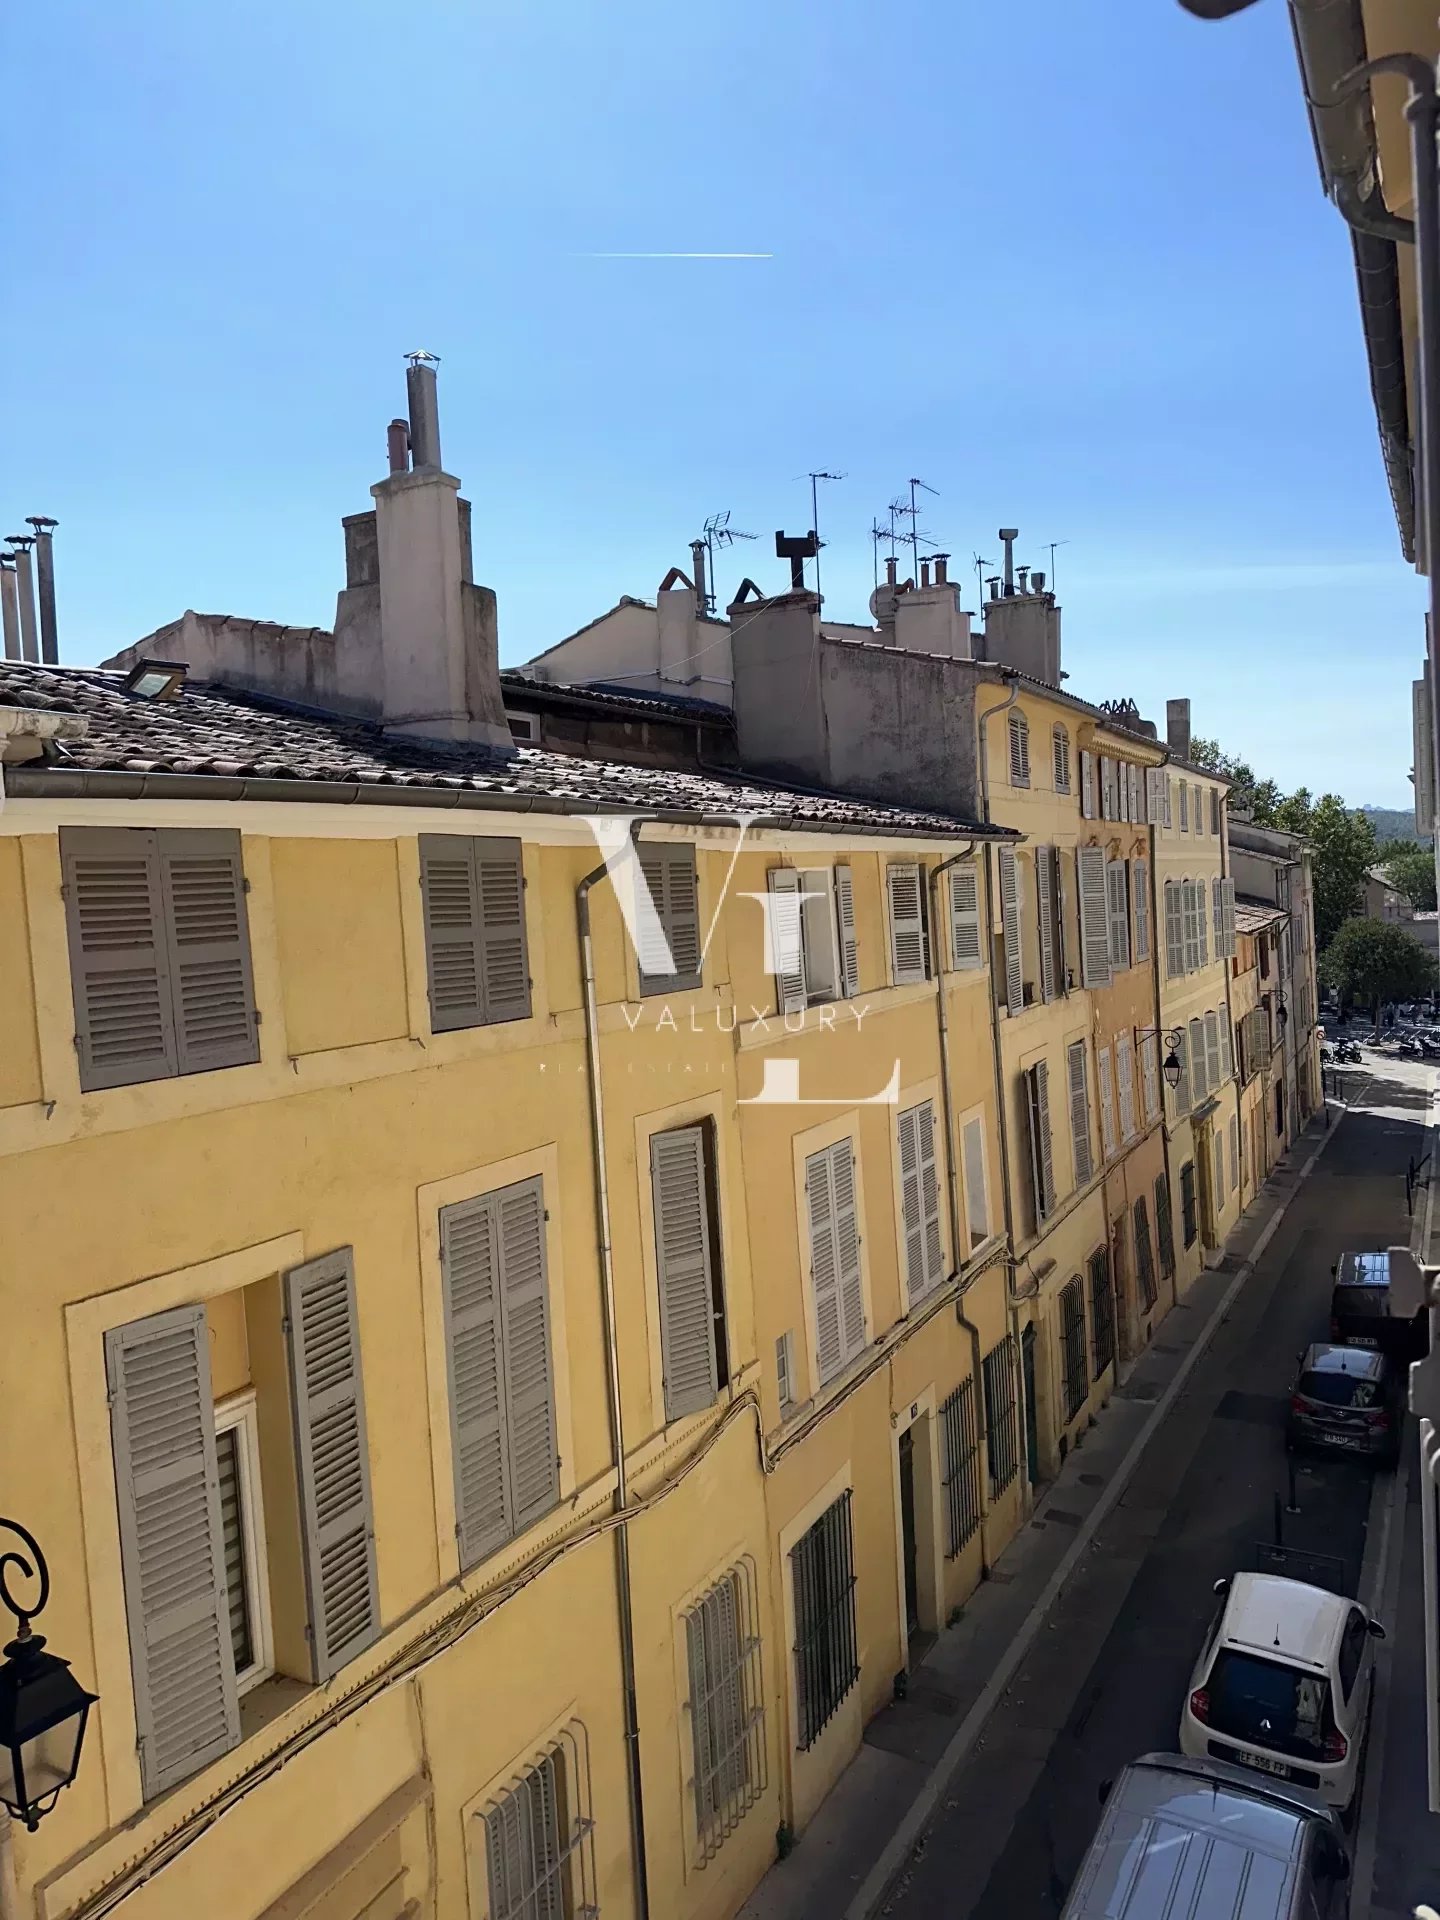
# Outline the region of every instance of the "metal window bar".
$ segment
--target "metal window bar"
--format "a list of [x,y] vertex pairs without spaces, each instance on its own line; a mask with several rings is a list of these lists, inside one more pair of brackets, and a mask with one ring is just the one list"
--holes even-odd
[[1194,1161],[1183,1164],[1181,1171],[1182,1217],[1183,1243],[1188,1248],[1193,1244],[1197,1236],[1198,1228],[1196,1177]]
[[1162,1174],[1156,1178],[1154,1189],[1157,1215],[1156,1230],[1161,1273],[1168,1278],[1174,1275],[1176,1266],[1173,1233],[1173,1224],[1167,1176]]
[[1089,1266],[1093,1353],[1093,1378],[1098,1380],[1115,1358],[1115,1330],[1114,1293],[1108,1252],[1102,1249],[1092,1255]]
[[488,1920],[597,1920],[599,1911],[591,1806],[588,1737],[582,1724],[573,1721],[530,1766],[485,1805],[479,1816],[484,1824],[489,1908]]
[[940,1407],[944,1458],[943,1489],[947,1521],[947,1558],[954,1558],[975,1533],[980,1523],[979,1440],[973,1379],[965,1379]]
[[1133,1211],[1134,1233],[1137,1252],[1137,1266],[1143,1302],[1147,1313],[1153,1309],[1158,1299],[1158,1287],[1145,1197],[1141,1195],[1135,1200]]
[[1082,1279],[1077,1275],[1064,1288],[1061,1297],[1062,1345],[1063,1350],[1065,1417],[1067,1422],[1075,1417],[1086,1400],[1088,1389],[1085,1313]]
[[802,1752],[811,1748],[858,1677],[851,1491],[847,1490],[798,1541],[790,1552],[797,1636],[794,1651],[798,1705],[798,1747]]
[[767,1788],[767,1770],[757,1575],[754,1561],[748,1555],[725,1574],[685,1616],[690,1693],[687,1707],[690,1714],[694,1771],[691,1783],[696,1813],[697,1866],[704,1867]]
[[992,1495],[1002,1493],[1015,1477],[1019,1464],[1014,1339],[1007,1335],[984,1358],[982,1372],[988,1469]]

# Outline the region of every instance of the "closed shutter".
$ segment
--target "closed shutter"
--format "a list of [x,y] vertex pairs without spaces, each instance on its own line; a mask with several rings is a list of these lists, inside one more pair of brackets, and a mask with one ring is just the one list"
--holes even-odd
[[1053,774],[1055,791],[1059,794],[1068,794],[1070,790],[1070,758],[1068,733],[1062,725],[1056,725],[1053,730]]
[[1195,904],[1196,932],[1198,951],[1198,965],[1203,967],[1209,964],[1209,917],[1206,898],[1205,882],[1198,879],[1195,883]]
[[1224,932],[1223,881],[1218,877],[1213,877],[1210,884],[1211,901],[1210,905],[1214,952],[1217,960],[1224,957]]
[[1186,974],[1199,968],[1199,909],[1196,883],[1187,879],[1180,883],[1181,890],[1184,930],[1184,953]]
[[793,868],[781,867],[769,870],[768,880],[771,897],[771,931],[776,951],[773,957],[777,986],[777,1002],[782,1013],[803,1012],[808,1001],[804,968],[799,873]]
[[1134,1053],[1132,1036],[1128,1033],[1116,1037],[1115,1060],[1120,1127],[1122,1140],[1128,1141],[1134,1137],[1136,1126],[1134,1090]]
[[157,833],[170,945],[170,970],[179,1072],[200,1072],[258,1061],[258,1029],[252,979],[240,834],[228,830],[168,829]]
[[228,1751],[240,1738],[238,1703],[231,1646],[205,1308],[188,1305],[107,1331],[105,1349],[122,1561],[143,1794],[151,1799]]
[[1146,796],[1146,810],[1149,821],[1154,824],[1160,824],[1162,812],[1162,802],[1160,796],[1160,788],[1165,776],[1160,769],[1147,768],[1145,772]]
[[1097,1074],[1099,1090],[1103,1157],[1107,1160],[1114,1156],[1116,1149],[1116,1139],[1111,1057],[1109,1048],[1098,1048],[1097,1053]]
[[1228,1011],[1222,1007],[1218,1014],[1220,1052],[1224,1079],[1229,1080],[1234,1076],[1234,1059],[1232,1029]]
[[314,1677],[322,1683],[376,1638],[380,1629],[368,1452],[352,1258],[346,1248],[290,1270],[286,1275],[286,1317],[297,1447],[297,1478],[305,1556]]
[[1004,845],[999,851],[999,864],[1005,973],[1006,1003],[1011,1016],[1019,1014],[1024,1008],[1021,942],[1021,916],[1017,860],[1013,848]]
[[1012,716],[1009,722],[1009,756],[1011,785],[1029,787],[1029,762],[1028,725],[1020,716]]
[[652,1134],[649,1146],[660,1304],[665,1415],[669,1422],[711,1406],[717,1393],[717,1334],[706,1174],[706,1131],[701,1125]]
[[1223,907],[1225,919],[1226,936],[1225,957],[1235,958],[1237,950],[1235,916],[1235,881],[1226,878],[1223,882]]
[[542,1183],[539,1177],[505,1189],[497,1196],[505,1386],[515,1531],[522,1531],[553,1508],[559,1496],[555,1433],[554,1385],[550,1346],[545,1222]]
[[1190,1071],[1193,1083],[1193,1104],[1199,1104],[1206,1099],[1209,1088],[1207,1074],[1207,1059],[1203,1021],[1198,1017],[1189,1021],[1189,1057]]
[[87,1091],[174,1075],[178,1066],[158,838],[152,829],[61,829],[60,840],[81,1088]]
[[519,839],[456,835],[420,835],[419,844],[432,1029],[437,1032],[529,1017],[530,1003],[521,846]]
[[963,1131],[963,1160],[967,1222],[972,1252],[990,1236],[985,1157],[984,1123],[978,1118],[966,1122]]
[[525,926],[525,895],[521,846],[519,839],[477,838],[473,842],[480,915],[480,966],[486,1023],[495,1023],[528,1017],[531,1010]]
[[473,1566],[506,1542],[513,1533],[508,1473],[506,1412],[502,1392],[503,1355],[494,1197],[486,1196],[444,1208],[440,1214],[442,1293],[450,1389],[451,1433],[459,1551],[462,1568]]
[[1054,1001],[1057,992],[1056,941],[1056,850],[1050,846],[1038,846],[1035,853],[1037,882],[1037,925],[1039,941],[1041,997],[1045,1004]]
[[1117,818],[1115,776],[1115,762],[1111,757],[1101,755],[1100,760],[1101,818],[1105,821],[1113,821]]
[[1053,1211],[1055,1200],[1052,1145],[1048,1095],[1048,1066],[1043,1060],[1025,1072],[1032,1169],[1032,1186],[1037,1226]]
[[1105,851],[1099,846],[1083,846],[1077,852],[1082,958],[1082,981],[1087,988],[1110,985],[1111,975]]
[[699,985],[701,962],[695,849],[685,844],[642,843],[638,850],[642,888],[637,889],[638,965],[646,990],[689,989]]
[[1182,833],[1189,832],[1189,784],[1182,779],[1179,783],[1179,828]]
[[930,1100],[899,1113],[897,1124],[901,1172],[902,1218],[908,1297],[912,1304],[943,1278],[944,1260],[939,1218],[939,1192],[934,1145],[934,1109]]
[[1088,1095],[1086,1041],[1072,1042],[1067,1049],[1067,1069],[1075,1184],[1077,1188],[1089,1183],[1094,1174]]
[[1140,1048],[1144,1111],[1147,1122],[1153,1121],[1159,1116],[1160,1108],[1158,1045],[1158,1035],[1152,1031],[1142,1036]]
[[1129,817],[1132,823],[1141,823],[1144,818],[1142,782],[1142,770],[1137,764],[1129,764],[1128,775],[1130,799],[1130,810]]
[[1182,890],[1179,883],[1167,879],[1164,884],[1164,900],[1167,977],[1174,978],[1184,974],[1184,943]]
[[1172,1213],[1167,1177],[1162,1173],[1155,1181],[1156,1225],[1157,1243],[1162,1273],[1168,1276],[1175,1272],[1175,1260]]
[[983,965],[977,864],[972,859],[952,869],[949,875],[952,963],[956,970],[975,970]]
[[917,864],[891,864],[887,869],[887,882],[893,983],[898,984],[921,982],[927,977],[922,870]]
[[1080,753],[1081,783],[1081,812],[1084,819],[1092,819],[1096,817],[1095,779],[1095,756],[1090,751],[1082,749]]
[[1205,1014],[1206,1075],[1208,1087],[1213,1091],[1221,1085],[1221,1053],[1219,1035],[1219,1022],[1215,1013],[1211,1011]]
[[834,1376],[865,1344],[863,1305],[855,1199],[853,1148],[848,1138],[806,1160],[806,1191],[810,1233],[812,1290],[816,1319],[818,1372],[822,1384]]
[[1107,863],[1106,871],[1109,929],[1109,953],[1111,968],[1117,972],[1127,969],[1130,964],[1130,942],[1128,880],[1128,870],[1126,862],[1120,860]]
[[840,936],[841,992],[843,997],[852,998],[858,990],[858,946],[854,906],[852,869],[847,865],[837,865],[834,870],[834,880],[836,908]]
[[1132,862],[1132,882],[1131,886],[1134,921],[1134,958],[1137,965],[1150,959],[1150,908],[1148,860],[1137,859]]

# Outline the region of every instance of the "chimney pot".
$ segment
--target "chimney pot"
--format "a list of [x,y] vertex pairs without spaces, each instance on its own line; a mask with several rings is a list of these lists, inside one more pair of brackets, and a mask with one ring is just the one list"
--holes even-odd
[[929,559],[921,561],[920,570],[922,588],[927,588],[931,585],[930,564]]
[[897,559],[894,555],[886,558],[885,564],[886,574],[886,584],[891,587],[895,587],[897,583]]
[[58,650],[52,533],[58,522],[50,516],[27,516],[27,521],[35,530],[35,583],[38,600],[40,657],[44,664],[58,664]]
[[1013,553],[1014,544],[1019,536],[1018,528],[1002,528],[997,531],[1004,548],[1003,583],[1004,596],[1008,597],[1014,594],[1014,576]]
[[1034,593],[1044,593],[1047,577],[1044,571],[1037,571],[1031,573],[1030,579],[1031,589]]
[[392,474],[407,471],[409,462],[410,439],[408,423],[404,419],[396,418],[390,422],[387,431],[387,452],[389,470]]
[[706,579],[707,546],[703,539],[690,542],[692,558],[692,571],[695,589],[697,614],[703,614],[709,610],[711,605],[710,589]]
[[413,470],[441,467],[436,368],[439,363],[438,357],[418,349],[407,356],[407,394],[409,413],[409,443]]
[[948,585],[948,554],[938,553],[934,557],[934,581],[936,585]]
[[1171,754],[1183,761],[1189,761],[1191,745],[1191,704],[1188,698],[1166,700],[1167,742]]

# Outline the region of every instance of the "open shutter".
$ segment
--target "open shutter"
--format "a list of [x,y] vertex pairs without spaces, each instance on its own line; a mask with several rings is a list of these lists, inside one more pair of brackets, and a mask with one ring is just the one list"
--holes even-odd
[[1111,975],[1105,851],[1099,846],[1084,846],[1077,850],[1082,959],[1082,980],[1085,987],[1110,985]]
[[847,1138],[831,1147],[832,1183],[841,1321],[847,1359],[859,1353],[866,1341],[855,1185],[855,1157],[851,1142]]
[[1016,1015],[1023,1011],[1024,1003],[1021,943],[1021,917],[1017,860],[1013,848],[1004,845],[999,851],[999,865],[1005,973],[1006,1002],[1010,1015]]
[[1092,819],[1096,817],[1095,772],[1095,756],[1088,750],[1082,749],[1079,754],[1081,771],[1081,812],[1084,819]]
[[771,896],[771,931],[776,951],[773,957],[776,969],[777,1001],[781,1013],[804,1012],[807,1002],[801,923],[800,877],[794,868],[780,867],[769,870],[768,883]]
[[1055,1196],[1051,1131],[1048,1098],[1048,1066],[1043,1060],[1027,1071],[1026,1078],[1032,1168],[1033,1194],[1037,1224],[1053,1211]]
[[442,1297],[449,1375],[452,1448],[456,1505],[456,1530],[462,1568],[470,1568],[506,1542],[513,1534],[508,1476],[506,1415],[501,1390],[503,1368],[494,1195],[442,1208],[440,1215]]
[[1189,1052],[1185,1029],[1181,1027],[1177,1031],[1175,1053],[1181,1073],[1174,1089],[1175,1113],[1186,1114],[1192,1106],[1189,1066]]
[[1056,905],[1056,850],[1051,846],[1038,846],[1035,853],[1037,882],[1037,923],[1038,927],[1042,1000],[1047,1004],[1055,999],[1057,991],[1057,958],[1055,949]]
[[1106,872],[1109,933],[1109,957],[1112,970],[1118,972],[1127,969],[1130,963],[1129,903],[1128,898],[1128,873],[1126,864],[1122,859],[1107,863]]
[[978,868],[972,859],[952,868],[949,875],[952,963],[956,970],[975,970],[983,965],[980,919]]
[[1205,1013],[1205,1039],[1207,1084],[1212,1091],[1218,1088],[1221,1082],[1221,1053],[1219,1035],[1219,1023],[1215,1011]]
[[916,864],[891,864],[887,869],[887,883],[893,983],[898,985],[923,981],[926,977],[925,927],[922,894],[922,869]]
[[1164,900],[1167,977],[1174,978],[1184,974],[1184,947],[1181,888],[1178,882],[1167,879],[1164,885]]
[[1077,1187],[1088,1184],[1094,1173],[1091,1140],[1087,1077],[1087,1046],[1082,1040],[1070,1044],[1067,1050],[1067,1071],[1075,1181]]
[[480,916],[479,950],[485,1022],[490,1023],[526,1018],[531,1011],[525,924],[525,893],[520,840],[477,836],[472,842]]
[[675,845],[665,848],[665,874],[666,878],[665,919],[677,983],[686,986],[699,986],[701,970],[701,950],[696,852],[691,846]]
[[1130,804],[1129,820],[1133,823],[1139,823],[1143,820],[1141,768],[1135,763],[1127,766],[1127,777],[1129,786]]
[[847,865],[837,865],[834,871],[836,907],[840,939],[841,993],[844,998],[854,997],[858,990],[858,946],[854,907],[852,869]]
[[717,1393],[716,1330],[706,1180],[705,1131],[700,1125],[653,1134],[649,1144],[660,1304],[665,1415],[669,1422],[711,1406]]
[[1136,858],[1131,865],[1131,887],[1134,923],[1134,958],[1137,965],[1150,959],[1150,905],[1148,860]]
[[296,1436],[298,1486],[305,1554],[311,1639],[316,1681],[323,1682],[374,1640],[380,1629],[368,1453],[351,1250],[343,1249],[290,1270],[286,1275],[286,1319]]
[[1029,787],[1029,757],[1028,726],[1023,717],[1016,715],[1009,720],[1009,763],[1010,781],[1012,785]]
[[1222,882],[1223,896],[1223,906],[1226,938],[1225,957],[1234,959],[1237,951],[1235,917],[1235,883],[1233,879],[1226,879]]
[[1220,1050],[1224,1077],[1227,1081],[1234,1076],[1234,1057],[1232,1029],[1228,1011],[1222,1008],[1218,1014]]
[[205,1308],[188,1305],[107,1331],[105,1347],[125,1599],[129,1632],[143,1793],[151,1799],[231,1749],[241,1737],[230,1636]]
[[1197,964],[1201,967],[1207,966],[1210,960],[1209,943],[1209,912],[1204,879],[1199,879],[1194,883],[1196,932],[1198,955]]
[[1164,802],[1163,795],[1166,777],[1162,768],[1147,768],[1145,773],[1146,789],[1146,812],[1149,823],[1159,825],[1163,823]]
[[1099,1089],[1103,1156],[1107,1160],[1114,1156],[1116,1149],[1115,1119],[1110,1048],[1098,1048],[1097,1053],[1097,1076]]
[[259,1058],[258,1031],[252,978],[240,834],[222,829],[165,829],[158,836],[168,932],[176,1044],[181,1074],[256,1062]]
[[1207,1075],[1207,1060],[1203,1019],[1197,1017],[1190,1020],[1188,1025],[1189,1043],[1189,1064],[1194,1093],[1194,1103],[1199,1104],[1206,1099],[1209,1089]]
[[178,1070],[158,836],[152,829],[60,829],[60,843],[81,1086],[86,1091],[174,1075]]
[[470,839],[464,835],[420,835],[419,846],[432,1031],[441,1032],[484,1023],[483,971],[480,952],[480,909]]
[[1115,783],[1115,763],[1111,757],[1102,755],[1100,759],[1101,819],[1105,821],[1114,821],[1117,815]]
[[514,1529],[518,1533],[554,1508],[559,1496],[558,1463],[556,1453],[553,1373],[550,1348],[545,1223],[542,1182],[539,1176],[504,1189],[497,1196],[504,1372]]
[[1145,1118],[1147,1122],[1156,1120],[1160,1112],[1158,1036],[1153,1030],[1142,1037],[1140,1050]]
[[1178,784],[1179,806],[1179,830],[1183,833],[1189,833],[1189,784],[1182,779]]
[[1115,1048],[1115,1064],[1120,1127],[1122,1140],[1128,1141],[1134,1137],[1136,1129],[1133,1037],[1127,1033],[1117,1037]]

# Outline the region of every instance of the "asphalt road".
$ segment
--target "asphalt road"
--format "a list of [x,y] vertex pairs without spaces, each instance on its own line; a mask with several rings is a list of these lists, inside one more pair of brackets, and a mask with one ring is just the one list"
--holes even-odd
[[[887,1908],[899,1920],[944,1914],[947,1920],[1007,1920],[1057,1914],[1099,1817],[1099,1788],[1138,1752],[1175,1749],[1179,1713],[1194,1658],[1214,1607],[1213,1581],[1254,1563],[1255,1544],[1272,1540],[1275,1493],[1288,1493],[1282,1417],[1296,1360],[1308,1341],[1326,1336],[1331,1267],[1342,1251],[1408,1240],[1404,1172],[1418,1153],[1427,1071],[1379,1066],[1390,1086],[1355,1073],[1351,1094],[1371,1103],[1348,1113],[1161,1428],[1124,1497],[1109,1517],[971,1755],[954,1780],[922,1847]],[[1318,1459],[1297,1471],[1298,1515],[1284,1517],[1286,1544],[1340,1557],[1352,1592],[1358,1585],[1372,1486],[1371,1469],[1358,1461]]]

